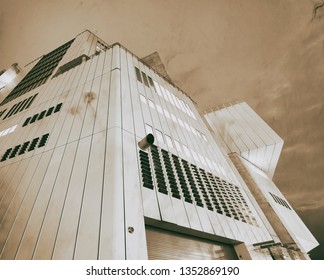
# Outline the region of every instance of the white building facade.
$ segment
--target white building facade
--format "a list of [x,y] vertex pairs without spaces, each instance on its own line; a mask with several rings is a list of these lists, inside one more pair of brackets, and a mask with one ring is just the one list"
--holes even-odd
[[[120,44],[108,45],[89,31],[85,31],[72,40],[32,63],[27,74],[8,95],[0,100],[0,259],[259,259],[308,259],[307,252],[317,246],[317,242],[271,180],[283,144],[277,140],[262,146],[260,132],[250,135],[253,129],[238,125],[247,134],[244,141],[250,144],[247,137],[258,138],[260,142],[241,150],[228,148],[227,132],[215,121],[217,112],[212,112],[204,117],[199,114],[193,101],[183,92]],[[270,211],[263,206],[263,198],[270,203]],[[238,147],[237,137],[231,145]],[[262,158],[269,159],[264,165]]]

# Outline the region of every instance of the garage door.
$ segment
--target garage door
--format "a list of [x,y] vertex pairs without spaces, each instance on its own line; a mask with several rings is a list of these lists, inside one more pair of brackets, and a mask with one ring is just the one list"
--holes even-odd
[[146,234],[149,260],[188,260],[192,259],[197,260],[220,260],[224,259],[229,260],[238,259],[232,245],[211,241],[187,235],[177,233],[152,227],[146,226]]

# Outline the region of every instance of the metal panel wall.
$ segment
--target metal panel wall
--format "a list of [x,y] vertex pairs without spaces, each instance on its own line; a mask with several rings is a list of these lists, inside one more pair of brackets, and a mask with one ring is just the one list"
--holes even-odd
[[[145,217],[228,239],[243,241],[250,244],[271,239],[258,215],[231,165],[212,136],[192,101],[183,93],[118,44],[105,51],[93,56],[97,39],[94,35],[86,31],[77,36],[59,66],[83,54],[91,55],[90,59],[48,81],[42,86],[7,104],[11,106],[38,93],[37,97],[30,108],[0,122],[0,131],[18,124],[15,131],[0,138],[0,151],[2,156],[8,149],[48,134],[47,143],[8,158],[0,162],[0,258],[5,259],[147,259],[144,221]],[[138,141],[147,135],[146,124],[151,126],[158,146],[182,159],[178,172],[182,173],[186,183],[191,181],[198,186],[199,177],[190,177],[187,169],[194,168],[204,170],[238,186],[252,213],[257,219],[258,226],[242,222],[208,209],[171,196],[169,182],[166,187],[169,191],[167,196],[156,189],[149,189],[142,187]],[[197,196],[205,196],[206,201],[211,200],[211,193],[204,192],[210,182],[206,179],[197,190]],[[60,110],[38,119],[38,115],[61,103]],[[167,171],[168,159],[160,155],[160,162],[163,172]],[[136,66],[147,80],[138,81],[135,71]],[[34,117],[34,121],[23,127],[25,119]],[[153,176],[155,181],[158,174],[154,171]]]

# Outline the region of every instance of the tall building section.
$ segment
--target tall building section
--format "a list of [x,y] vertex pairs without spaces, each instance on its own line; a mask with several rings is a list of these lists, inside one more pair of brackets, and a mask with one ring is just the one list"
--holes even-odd
[[[0,259],[283,259],[306,259],[308,251],[317,246],[317,242],[271,180],[283,143],[278,136],[274,138],[264,130],[270,130],[253,111],[243,114],[240,110],[248,108],[246,104],[239,104],[201,116],[192,100],[171,82],[157,54],[141,59],[119,44],[108,45],[89,31],[84,31],[73,39],[33,62],[28,73],[0,102]],[[226,125],[229,118],[232,125]]]

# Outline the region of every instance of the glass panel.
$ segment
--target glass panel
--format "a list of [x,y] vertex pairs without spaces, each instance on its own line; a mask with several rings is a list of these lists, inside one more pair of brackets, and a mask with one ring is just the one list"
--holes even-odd
[[168,146],[173,148],[174,147],[173,144],[171,137],[167,135],[165,135],[166,142]]
[[180,142],[179,142],[176,140],[174,140],[175,145],[177,150],[181,152],[182,151],[181,147]]
[[165,144],[162,132],[158,130],[156,130],[156,134],[158,142],[161,143]]
[[168,119],[171,119],[171,116],[168,110],[164,109],[163,110],[163,111],[165,115]]
[[147,104],[147,101],[145,96],[141,94],[140,93],[140,98],[141,102],[142,102],[146,104]]
[[149,125],[146,123],[145,126],[146,133],[149,134],[149,133],[153,134],[153,127]]
[[143,72],[142,71],[142,75],[144,83],[148,88],[149,86],[149,85],[146,74]]
[[163,110],[161,106],[157,104],[156,105],[157,111],[162,114],[163,114]]
[[152,100],[148,99],[148,103],[151,108],[155,109],[155,106]]
[[136,67],[135,66],[136,76],[138,81],[142,82],[142,80],[140,72],[138,68]]

